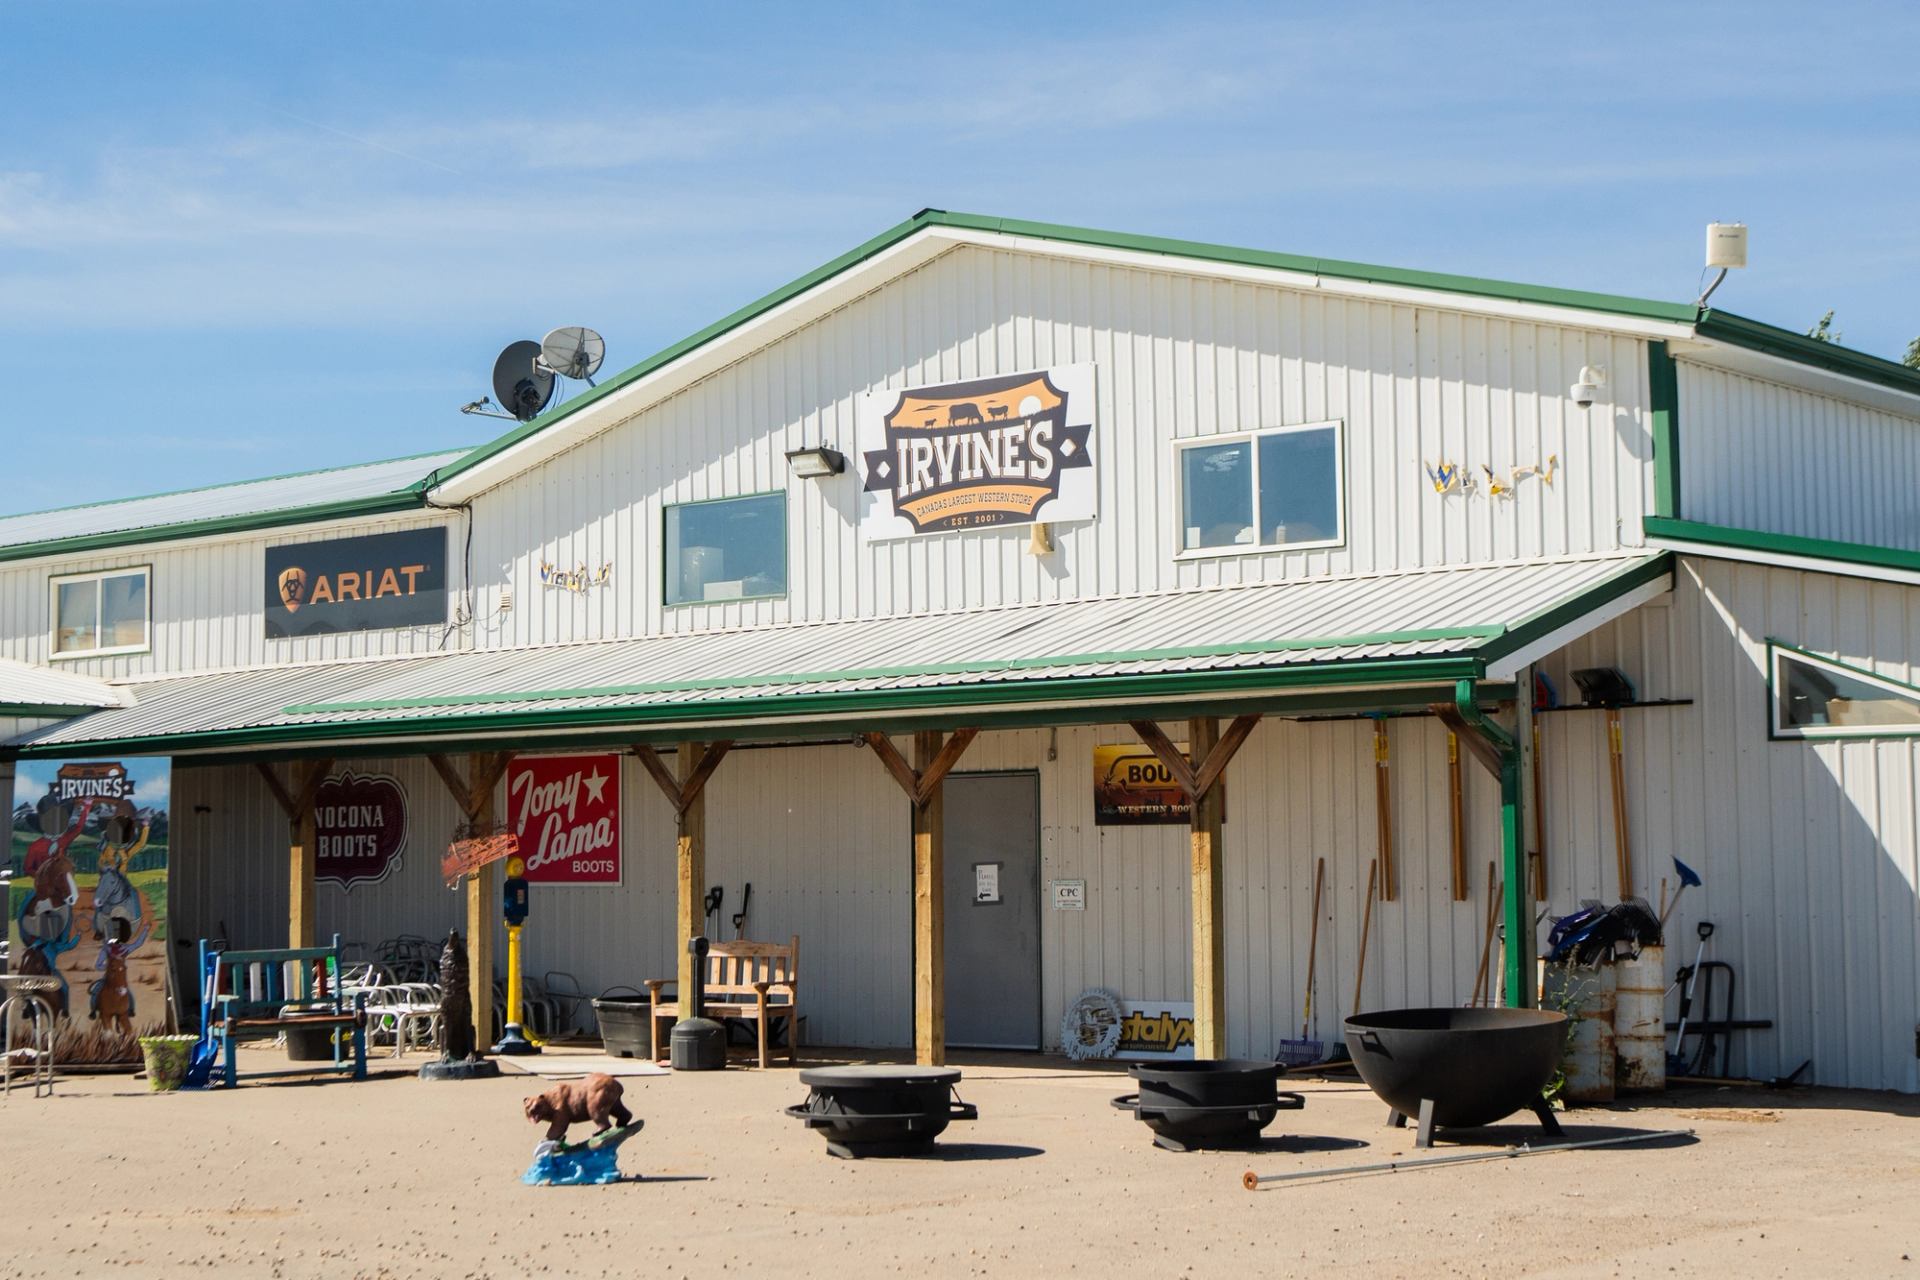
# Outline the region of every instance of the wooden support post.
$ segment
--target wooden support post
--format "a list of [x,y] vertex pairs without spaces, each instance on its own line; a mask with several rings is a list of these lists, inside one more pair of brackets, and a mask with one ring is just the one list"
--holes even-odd
[[[488,864],[468,877],[466,898],[468,935],[469,981],[476,1053],[484,1055],[494,1043],[492,1019],[494,928],[501,915],[498,864]],[[490,831],[495,820],[494,787],[505,767],[506,753],[477,753],[469,756],[469,786],[467,816],[474,832]]]
[[1465,841],[1463,781],[1458,734],[1449,731],[1447,737],[1450,830],[1452,863],[1452,897],[1455,902],[1467,901],[1469,894]]
[[1524,829],[1523,751],[1518,737],[1487,717],[1477,704],[1472,681],[1457,681],[1455,702],[1431,704],[1430,710],[1499,781],[1501,800],[1502,882],[1502,917],[1505,927],[1502,968],[1507,1005],[1526,1008],[1534,1003],[1534,984],[1531,971],[1535,952],[1533,920],[1528,883]]
[[914,734],[914,761],[910,765],[884,733],[866,733],[864,740],[905,793],[911,804],[914,881],[914,913],[915,1057],[918,1065],[943,1065],[945,1060],[944,1021],[944,931],[943,780],[979,732],[977,728],[961,728],[945,739],[939,731],[921,731]]
[[[1222,788],[1216,784],[1193,796],[1190,811],[1190,850],[1194,1027],[1196,1059],[1225,1058],[1224,1041],[1225,994],[1224,989],[1224,950],[1221,917],[1223,913],[1222,852]],[[1192,759],[1207,761],[1219,741],[1218,721],[1212,717],[1195,717],[1189,721],[1189,749]]]
[[[922,1066],[937,1066],[945,1063],[944,1018],[944,881],[943,836],[944,803],[942,777],[937,775],[912,810],[915,942],[915,1062]],[[929,776],[943,749],[942,733],[922,730],[914,735],[914,766],[920,778]]]
[[1393,818],[1389,739],[1385,719],[1375,719],[1373,740],[1375,763],[1377,834],[1380,869],[1380,900],[1397,901],[1397,872],[1394,851]]
[[677,992],[683,1017],[700,1017],[702,1012],[689,1006],[695,986],[697,958],[687,948],[688,941],[704,931],[705,860],[704,783],[703,763],[704,743],[684,742],[679,749],[679,794],[676,833],[677,896],[676,905],[676,943],[679,954]]
[[331,760],[323,758],[295,768],[293,789],[285,786],[271,764],[256,760],[256,768],[289,821],[289,947],[299,948],[313,947],[316,934],[316,869],[317,847],[315,799],[331,768]]

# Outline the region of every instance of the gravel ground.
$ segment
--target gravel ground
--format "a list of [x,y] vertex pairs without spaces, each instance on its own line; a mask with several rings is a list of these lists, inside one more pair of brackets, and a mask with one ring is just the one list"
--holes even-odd
[[[806,1094],[787,1068],[626,1080],[627,1103],[648,1125],[620,1154],[628,1181],[601,1188],[526,1188],[517,1181],[539,1136],[519,1106],[541,1083],[517,1074],[486,1082],[427,1084],[398,1071],[361,1083],[250,1084],[232,1092],[150,1095],[126,1076],[64,1079],[51,1101],[16,1093],[0,1107],[0,1208],[9,1276],[454,1277],[800,1275],[1367,1275],[1920,1275],[1920,1098],[1836,1091],[1689,1090],[1645,1104],[1585,1109],[1567,1116],[1569,1141],[1634,1130],[1695,1129],[1695,1140],[1659,1148],[1616,1148],[1243,1190],[1241,1173],[1323,1169],[1413,1155],[1411,1131],[1387,1128],[1381,1105],[1354,1080],[1288,1082],[1308,1095],[1305,1112],[1280,1114],[1263,1152],[1174,1154],[1152,1148],[1145,1127],[1106,1104],[1128,1086],[1124,1075],[1046,1058],[958,1056],[980,1120],[951,1127],[935,1158],[841,1161],[780,1109]],[[1518,1121],[1466,1136],[1480,1149],[1534,1139],[1538,1126]]]

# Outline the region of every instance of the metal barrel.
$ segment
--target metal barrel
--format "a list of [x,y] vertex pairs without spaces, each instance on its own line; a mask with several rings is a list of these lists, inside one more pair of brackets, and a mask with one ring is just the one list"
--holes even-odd
[[1602,965],[1595,969],[1551,963],[1546,970],[1543,1007],[1565,1011],[1574,1021],[1564,1067],[1566,1079],[1564,1098],[1576,1102],[1604,1102],[1616,1098],[1616,1059],[1615,1036],[1616,979],[1613,965]]
[[1665,999],[1665,966],[1663,945],[1642,946],[1639,957],[1615,963],[1617,986],[1614,1025],[1614,1043],[1618,1065],[1616,1083],[1621,1092],[1660,1091],[1666,1084],[1664,1009]]

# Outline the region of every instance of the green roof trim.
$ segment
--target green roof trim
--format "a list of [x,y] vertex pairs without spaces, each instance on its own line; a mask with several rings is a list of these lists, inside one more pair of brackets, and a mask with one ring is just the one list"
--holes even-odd
[[1111,232],[1047,223],[926,209],[854,248],[495,439],[436,472],[423,483],[429,488],[442,484],[655,371],[924,230],[940,226],[1235,265],[1260,267],[1329,277],[1691,324],[1698,313],[1694,306],[1615,295],[1290,254],[1161,237]]
[[1506,628],[1498,638],[1476,651],[1475,656],[1485,665],[1525,647],[1576,621],[1588,613],[1648,583],[1669,575],[1673,566],[1672,554],[1653,554],[1646,558],[1630,561],[1626,567],[1573,596],[1555,603]]
[[0,546],[0,563],[46,556],[89,553],[125,546],[134,546],[335,520],[376,516],[422,509],[430,505],[423,490],[414,487],[390,493],[263,512],[215,517],[156,526],[57,538]]
[[1795,332],[1710,308],[1702,313],[1695,327],[1699,336],[1866,381],[1911,394],[1920,395],[1920,371],[1893,361],[1828,342],[1820,342]]
[[1648,342],[1648,381],[1654,479],[1653,507],[1656,515],[1677,518],[1680,514],[1681,488],[1681,459],[1679,449],[1679,403],[1677,366],[1665,340]]
[[56,704],[0,702],[0,716],[23,718],[37,718],[60,719],[83,715],[108,708],[90,704]]
[[288,715],[473,706],[531,701],[610,697],[800,684],[830,681],[972,674],[1090,664],[1301,651],[1320,648],[1446,640],[1486,640],[1503,634],[1500,626],[1413,630],[1340,637],[1246,642],[1137,651],[1109,651],[1079,654],[796,673],[783,673],[617,685],[292,705],[282,709]]
[[1687,520],[1650,516],[1642,518],[1645,537],[1690,543],[1706,547],[1749,551],[1829,561],[1850,565],[1920,573],[1920,552],[1909,550],[1722,526]]
[[320,742],[367,742],[432,734],[473,735],[534,730],[646,729],[651,724],[692,724],[754,718],[791,726],[830,716],[885,716],[903,711],[924,714],[965,707],[967,723],[992,723],[992,715],[980,708],[1125,701],[1127,715],[1148,714],[1140,700],[1245,694],[1250,697],[1305,688],[1359,688],[1384,684],[1432,684],[1479,678],[1483,665],[1473,655],[1354,661],[1294,666],[1020,681],[755,698],[727,698],[646,706],[421,716],[372,721],[338,721],[13,747],[17,758],[52,758],[111,751],[150,755],[187,750],[293,747]]

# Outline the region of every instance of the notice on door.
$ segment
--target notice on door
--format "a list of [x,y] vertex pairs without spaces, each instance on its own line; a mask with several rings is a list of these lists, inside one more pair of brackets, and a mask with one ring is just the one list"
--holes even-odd
[[980,862],[974,864],[975,886],[973,899],[976,904],[988,905],[1001,903],[1002,899],[1000,882],[1001,862]]

